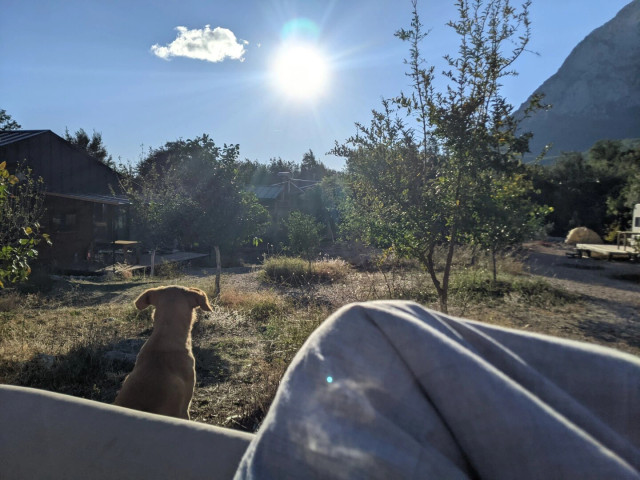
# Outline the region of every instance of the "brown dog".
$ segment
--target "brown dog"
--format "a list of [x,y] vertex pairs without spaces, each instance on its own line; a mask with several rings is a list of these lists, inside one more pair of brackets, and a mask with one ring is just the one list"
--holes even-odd
[[135,302],[136,307],[141,310],[151,305],[155,306],[153,332],[139,352],[132,372],[126,377],[114,403],[120,406],[153,413],[189,419],[189,409],[195,385],[195,361],[191,346],[191,330],[195,316],[194,309],[199,307],[207,311],[212,310],[205,293],[199,289],[176,286],[168,286],[146,290]]

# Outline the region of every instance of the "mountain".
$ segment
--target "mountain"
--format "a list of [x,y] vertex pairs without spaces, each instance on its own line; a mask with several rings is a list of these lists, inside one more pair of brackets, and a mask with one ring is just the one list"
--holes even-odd
[[[549,143],[553,144],[543,163],[551,163],[562,151],[586,151],[597,141],[603,139],[620,139],[640,137],[640,0],[634,0],[627,5],[611,20],[591,33],[575,47],[557,72],[540,86],[534,93],[545,93],[544,103],[553,105],[549,111],[539,111],[521,123],[521,131],[530,131],[535,134],[530,144],[531,153],[527,159],[532,160]],[[526,101],[515,114],[522,117]]]

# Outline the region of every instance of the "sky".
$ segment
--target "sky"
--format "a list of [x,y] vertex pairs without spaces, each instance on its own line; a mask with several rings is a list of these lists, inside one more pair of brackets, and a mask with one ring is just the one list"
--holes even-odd
[[[309,149],[330,168],[341,169],[345,160],[329,154],[336,141],[341,144],[356,132],[355,122],[367,124],[381,100],[409,90],[409,79],[405,76],[408,45],[393,35],[400,28],[408,28],[411,20],[411,0],[168,0],[160,1],[140,0],[0,0],[0,109],[4,109],[25,129],[48,129],[62,136],[66,130],[100,131],[106,148],[116,161],[135,164],[152,148],[159,148],[167,142],[207,134],[218,144],[240,144],[240,157],[267,163],[272,157],[298,162]],[[589,33],[615,16],[628,0],[533,0],[530,10],[532,38],[527,50],[513,66],[520,74],[504,82],[503,95],[517,108],[535,89],[556,72],[573,48]],[[421,47],[426,61],[440,67],[443,54],[456,52],[458,42],[446,22],[457,17],[454,0],[419,0],[418,11],[425,28],[431,31]]]

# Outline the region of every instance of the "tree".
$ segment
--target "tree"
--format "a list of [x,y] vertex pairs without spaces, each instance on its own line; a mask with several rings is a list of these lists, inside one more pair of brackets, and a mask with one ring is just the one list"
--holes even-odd
[[106,165],[110,167],[114,167],[115,163],[112,158],[108,153],[105,146],[104,146],[101,133],[94,130],[91,137],[86,133],[84,129],[80,128],[72,136],[66,128],[64,139],[79,148]]
[[305,214],[299,211],[292,211],[285,223],[288,231],[289,247],[293,253],[299,254],[308,260],[309,268],[309,272],[311,269],[311,262],[317,251],[317,248],[320,242],[320,233],[321,225],[316,222],[313,216]]
[[553,222],[552,234],[563,237],[571,228],[584,226],[594,230],[602,235],[611,234],[627,228],[632,209],[639,197],[632,192],[637,191],[638,173],[640,169],[640,145],[631,143],[627,145],[619,141],[603,140],[596,143],[587,153],[575,152],[564,152],[554,165],[532,168],[533,178],[537,190],[540,190],[539,202],[554,206],[554,211],[549,216],[549,221]]
[[[396,35],[411,46],[407,74],[411,81],[411,93],[401,94],[391,102],[383,100],[383,111],[374,113],[369,127],[357,124],[358,133],[343,146],[337,146],[334,153],[346,156],[355,206],[361,218],[368,220],[367,234],[380,246],[392,246],[401,254],[416,258],[428,273],[438,294],[441,311],[447,312],[449,279],[456,246],[473,238],[472,227],[478,224],[482,203],[492,199],[492,195],[476,195],[477,190],[489,192],[492,186],[479,187],[482,182],[491,182],[491,171],[515,174],[520,167],[522,153],[528,151],[529,133],[517,135],[518,120],[512,114],[514,109],[499,95],[502,78],[516,74],[510,67],[525,49],[530,37],[528,13],[529,2],[525,2],[518,13],[507,0],[475,0],[472,4],[463,0],[456,2],[460,19],[447,23],[459,37],[458,56],[445,55],[447,69],[441,74],[447,88],[438,92],[434,66],[427,66],[420,53],[420,45],[427,35],[423,30],[414,0],[411,28],[399,30]],[[437,267],[434,255],[438,245],[444,246],[446,254],[442,274]],[[541,97],[533,97],[525,115],[540,107]],[[416,128],[406,126],[409,120]]]
[[21,125],[12,119],[11,115],[7,114],[6,110],[0,108],[0,131],[7,131],[18,130],[22,128]]
[[536,205],[530,195],[533,190],[532,180],[526,177],[524,173],[512,175],[502,175],[498,172],[490,172],[490,181],[481,184],[491,186],[488,190],[479,194],[488,196],[478,204],[479,211],[474,212],[473,219],[475,223],[472,229],[473,242],[487,249],[490,254],[494,283],[497,279],[496,256],[498,251],[517,244],[530,237],[541,229],[543,220],[553,209],[549,207]]
[[178,140],[153,151],[138,165],[138,177],[143,185],[147,182],[166,191],[153,193],[161,196],[156,203],[159,216],[158,222],[167,224],[158,231],[166,242],[166,233],[171,232],[175,239],[184,244],[200,248],[209,247],[215,250],[217,267],[216,284],[216,293],[220,292],[220,248],[232,248],[240,243],[260,234],[268,220],[268,213],[258,202],[254,194],[245,191],[240,178],[238,157],[239,145],[225,145],[219,148],[207,134],[192,140]]
[[312,150],[310,150],[304,154],[300,166],[300,178],[307,180],[321,181],[328,173],[328,170],[325,165],[317,160]]
[[184,195],[178,184],[177,179],[169,175],[161,176],[151,170],[145,177],[125,177],[123,185],[131,202],[131,212],[136,231],[135,235],[151,249],[151,276],[155,275],[155,260],[157,250],[163,246],[170,247],[183,241],[183,234],[189,227],[194,218],[194,206],[189,197]]
[[48,234],[40,234],[39,220],[43,212],[42,206],[44,197],[42,186],[42,181],[33,179],[30,170],[25,168],[19,168],[15,175],[9,173],[6,167],[6,162],[1,162],[0,167],[0,288],[4,288],[6,283],[17,283],[27,279],[31,271],[29,262],[38,256],[37,245],[43,240],[50,245]]

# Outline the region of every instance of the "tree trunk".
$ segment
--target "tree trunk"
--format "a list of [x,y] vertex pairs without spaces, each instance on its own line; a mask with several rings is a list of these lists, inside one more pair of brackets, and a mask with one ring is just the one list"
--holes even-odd
[[448,293],[443,287],[443,285],[438,278],[436,273],[435,264],[433,260],[433,256],[435,247],[435,244],[431,244],[429,248],[427,255],[421,257],[421,261],[426,268],[432,280],[434,286],[438,295],[440,305],[440,309],[443,313],[447,313],[447,301]]
[[496,251],[494,247],[492,247],[491,250],[492,264],[493,274],[493,278],[494,284],[497,280],[497,276],[496,259]]
[[150,277],[153,277],[155,273],[155,264],[156,248],[153,248],[151,252],[151,256],[150,261],[151,265],[150,266]]
[[217,298],[220,296],[220,289],[221,267],[221,260],[219,246],[214,246],[216,258],[216,271],[215,288],[214,297]]

